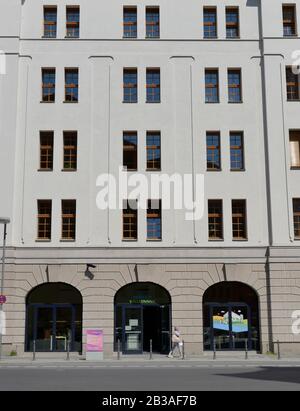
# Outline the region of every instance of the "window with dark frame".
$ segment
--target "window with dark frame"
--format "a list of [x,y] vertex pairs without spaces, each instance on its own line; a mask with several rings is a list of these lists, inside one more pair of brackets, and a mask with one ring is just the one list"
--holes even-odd
[[137,103],[138,99],[138,76],[137,69],[135,68],[125,68],[123,71],[123,99],[124,103]]
[[294,169],[300,169],[300,130],[290,130],[289,133],[290,154],[291,158],[291,168]]
[[226,38],[229,39],[239,38],[240,34],[239,21],[239,8],[237,7],[226,7]]
[[246,201],[244,200],[232,200],[232,230],[233,240],[247,240],[247,227],[246,206]]
[[297,35],[296,18],[296,6],[294,5],[289,5],[285,4],[281,7],[283,7],[283,33],[284,37],[288,37],[295,36]]
[[157,171],[161,169],[161,132],[150,131],[148,132],[147,133],[146,139],[147,161],[147,170],[150,171]]
[[42,101],[51,103],[55,102],[55,88],[56,72],[55,68],[43,68],[42,71]]
[[40,170],[47,171],[52,171],[53,169],[53,154],[54,136],[54,132],[52,131],[41,131],[40,134]]
[[128,169],[126,170],[128,171],[137,171],[138,165],[138,139],[137,132],[131,132],[125,131],[127,132],[123,132],[123,167]]
[[217,69],[206,69],[205,72],[205,102],[208,103],[219,103],[219,74]]
[[124,7],[123,12],[123,37],[126,38],[137,38],[137,8],[135,7]]
[[61,239],[63,240],[67,240],[74,241],[76,238],[76,200],[62,200],[61,204],[62,206],[62,235]]
[[69,38],[79,38],[80,34],[80,7],[78,6],[67,6],[66,11],[66,37]]
[[228,72],[228,99],[229,103],[238,103],[242,102],[241,81],[241,70],[239,69],[229,69]]
[[160,36],[160,12],[159,7],[147,7],[146,10],[146,38],[159,38]]
[[44,32],[43,36],[46,38],[56,38],[57,34],[57,7],[55,6],[45,6],[44,9]]
[[138,238],[138,219],[137,206],[137,202],[132,200],[126,200],[128,201],[124,201],[123,210],[123,240],[135,240],[135,242]]
[[293,68],[291,67],[286,67],[286,78],[287,96],[287,100],[290,101],[298,101],[299,99],[299,74],[294,74],[293,72]]
[[206,134],[207,150],[207,170],[210,171],[220,171],[221,169],[221,155],[220,150],[221,152],[220,145],[220,132],[207,132]]
[[66,171],[76,171],[77,169],[77,131],[64,131],[63,135],[64,145],[64,150],[63,157],[64,155],[63,164],[63,170]]
[[293,212],[294,230],[294,236],[296,240],[300,240],[300,198],[296,198],[298,199],[293,199]]
[[204,31],[204,38],[208,39],[211,38],[217,38],[217,11],[216,7],[204,7],[203,13],[204,21],[203,19]]
[[161,80],[160,69],[155,68],[151,69],[149,67],[146,72],[146,77],[147,99],[147,103],[160,103],[161,99],[161,87],[160,82]]
[[161,200],[148,200],[147,217],[147,240],[161,240],[162,238],[162,218],[161,220],[162,215],[161,208]]
[[237,171],[244,170],[244,143],[243,132],[230,132],[230,155],[231,171]]
[[79,98],[79,72],[78,68],[66,68],[65,71],[65,102],[79,103],[78,102]]
[[223,207],[222,200],[208,200],[208,230],[209,240],[213,241],[214,240],[223,240]]
[[50,200],[39,200],[37,201],[38,213],[38,228],[37,239],[39,240],[43,240],[50,241],[51,239],[51,230],[52,208],[52,201]]

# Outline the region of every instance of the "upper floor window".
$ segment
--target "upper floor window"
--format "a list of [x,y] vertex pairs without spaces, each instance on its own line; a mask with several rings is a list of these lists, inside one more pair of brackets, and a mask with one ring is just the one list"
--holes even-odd
[[161,133],[159,132],[149,132],[151,131],[147,132],[146,142],[147,146],[147,170],[150,171],[156,171],[161,169]]
[[147,69],[146,77],[147,97],[147,103],[159,103],[161,99],[160,86],[160,69]]
[[123,167],[127,169],[129,171],[136,171],[138,166],[138,154],[137,148],[138,146],[138,141],[137,132],[124,132],[123,135]]
[[296,240],[299,240],[300,238],[300,200],[298,197],[297,199],[293,199],[293,210],[294,228],[294,235]]
[[207,170],[212,171],[217,171],[221,170],[221,158],[220,137],[220,133],[218,132],[207,132],[206,138],[207,144]]
[[232,230],[233,240],[246,240],[247,238],[247,226],[246,205],[246,200],[232,200]]
[[291,160],[291,168],[294,169],[299,169],[300,167],[300,130],[290,130],[289,135],[290,152]]
[[294,5],[283,5],[283,33],[285,37],[294,36],[298,35],[297,34],[296,15],[296,6]]
[[62,200],[62,240],[69,240],[74,241],[76,237],[76,200]]
[[78,6],[67,6],[66,13],[66,37],[71,38],[79,38],[80,32],[80,7]]
[[217,9],[214,7],[204,7],[204,12],[203,10],[204,16],[204,22],[203,20],[204,28],[204,38],[216,38],[217,36]]
[[286,67],[286,78],[287,96],[287,100],[290,101],[298,101],[299,99],[299,74],[295,74],[293,71],[293,67]]
[[239,38],[240,34],[239,25],[239,8],[237,7],[226,7],[226,36],[228,39],[233,38]]
[[161,204],[161,200],[148,200],[147,219],[147,240],[161,240],[162,238],[162,233]]
[[42,69],[42,101],[45,102],[51,102],[49,103],[55,102],[55,81],[56,73],[55,68],[44,68],[46,69]]
[[137,240],[138,238],[138,223],[137,202],[134,200],[126,200],[128,201],[124,201],[123,210],[123,240]]
[[63,170],[66,171],[75,171],[77,168],[77,132],[75,131],[64,131],[63,136],[64,141],[63,164]]
[[205,102],[208,103],[218,103],[219,101],[219,77],[218,70],[216,69],[206,69],[205,72]]
[[159,38],[160,36],[160,12],[158,7],[147,7],[146,10],[146,37],[149,38]]
[[242,101],[241,84],[241,70],[239,69],[229,69],[228,72],[228,99],[229,103],[239,103]]
[[137,38],[137,8],[135,7],[124,7],[123,14],[123,34],[124,38]]
[[131,69],[124,69],[123,74],[123,101],[126,103],[136,103],[138,100],[138,78],[137,69],[133,68]]
[[47,38],[56,38],[57,34],[57,7],[55,6],[51,6],[47,7],[44,7],[44,37]]
[[78,68],[66,68],[65,71],[65,102],[78,102],[79,90],[79,72]]
[[244,150],[243,133],[241,132],[230,132],[230,155],[231,171],[237,171],[244,170]]
[[52,208],[52,201],[50,200],[38,200],[37,204],[38,210],[38,220],[37,239],[40,240],[51,240],[51,230]]
[[222,240],[223,238],[223,209],[222,200],[208,200],[208,224],[209,240]]
[[53,131],[42,131],[44,132],[40,132],[40,170],[48,171],[52,171],[53,169],[53,151],[54,139],[54,135]]

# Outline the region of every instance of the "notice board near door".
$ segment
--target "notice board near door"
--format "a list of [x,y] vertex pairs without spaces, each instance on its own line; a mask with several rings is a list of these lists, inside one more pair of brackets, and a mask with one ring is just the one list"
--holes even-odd
[[87,329],[86,332],[86,360],[89,361],[99,361],[103,360],[103,343],[104,337],[103,330],[101,329]]

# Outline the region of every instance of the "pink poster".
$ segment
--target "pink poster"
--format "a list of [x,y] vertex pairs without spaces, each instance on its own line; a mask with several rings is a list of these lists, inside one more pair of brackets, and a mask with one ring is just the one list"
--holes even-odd
[[86,351],[89,352],[103,352],[103,330],[97,329],[88,329],[87,332],[87,338]]

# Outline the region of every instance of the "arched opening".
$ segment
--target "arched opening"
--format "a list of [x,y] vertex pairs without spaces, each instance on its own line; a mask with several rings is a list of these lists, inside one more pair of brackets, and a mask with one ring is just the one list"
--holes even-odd
[[121,350],[125,354],[134,354],[146,352],[150,351],[150,340],[152,343],[153,352],[166,353],[170,350],[171,310],[171,299],[170,295],[166,289],[156,284],[148,282],[137,282],[125,286],[118,291],[115,296],[115,330],[114,334],[115,350],[117,350],[119,342]]
[[237,282],[220,282],[207,289],[203,297],[203,319],[204,341],[204,350],[240,350],[244,350],[246,346],[250,350],[260,351],[259,303],[257,294],[251,287],[243,283]]
[[35,342],[36,352],[60,352],[68,350],[82,352],[82,298],[81,294],[77,289],[70,285],[65,283],[47,283],[38,286],[31,290],[26,299],[26,330],[25,347],[26,351],[33,351],[33,346]]

